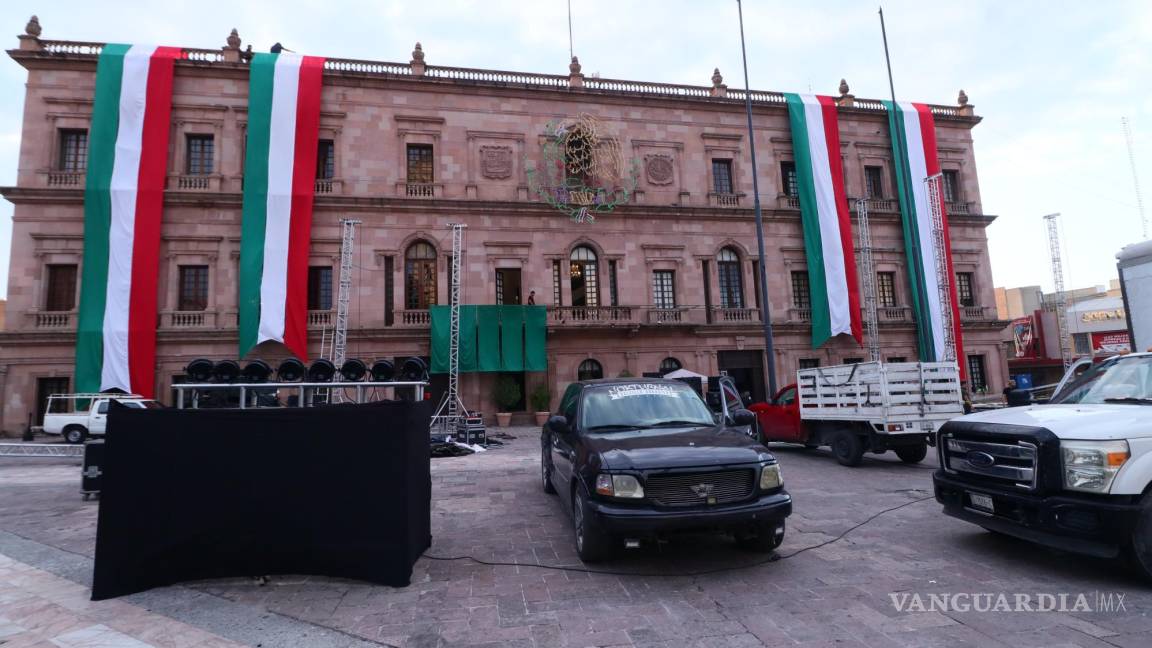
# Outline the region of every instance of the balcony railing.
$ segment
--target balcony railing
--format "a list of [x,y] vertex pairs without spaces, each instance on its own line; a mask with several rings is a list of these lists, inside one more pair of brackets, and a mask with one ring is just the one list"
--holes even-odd
[[962,321],[989,321],[995,319],[995,312],[993,308],[984,306],[961,306],[960,309]]
[[722,193],[708,192],[709,204],[713,206],[726,207],[739,207],[741,199],[745,194],[739,193]]
[[[872,198],[868,198],[868,210],[871,212],[885,212],[894,213],[899,212],[899,201],[894,199]],[[851,209],[855,210],[855,200],[851,200],[850,205]]]
[[218,313],[216,311],[202,310],[200,311],[164,311],[160,313],[161,328],[172,329],[192,329],[217,328]]
[[893,306],[877,306],[877,318],[879,322],[894,322],[905,323],[911,321],[911,308],[907,307]]
[[760,309],[756,308],[736,308],[712,307],[712,314],[711,321],[715,324],[736,324],[761,322]]
[[414,309],[412,310],[402,310],[398,311],[395,320],[400,327],[426,327],[430,326],[430,315],[427,309],[420,310]]
[[946,212],[949,214],[967,214],[971,213],[971,203],[965,202],[946,202]]
[[649,308],[646,312],[646,322],[649,324],[681,324],[690,322],[690,309],[686,307],[672,307],[670,308]]
[[308,316],[307,324],[309,328],[322,328],[331,326],[334,320],[334,311],[330,309],[326,310],[312,310],[308,311]]
[[211,188],[211,176],[198,174],[192,175],[182,175],[177,177],[176,187],[180,190],[191,190],[195,191],[202,190],[207,190]]
[[548,319],[550,323],[580,326],[581,325],[613,325],[634,323],[634,308],[629,306],[549,306],[548,311]]
[[328,194],[333,192],[333,181],[329,178],[317,178],[315,181],[315,194]]
[[51,187],[82,187],[85,183],[85,171],[49,171],[47,174],[47,185]]
[[788,309],[788,321],[793,322],[810,322],[812,318],[812,312],[810,307],[794,307]]
[[28,313],[33,327],[37,329],[58,330],[74,329],[76,325],[76,311],[35,311]]
[[404,186],[404,194],[406,197],[419,198],[432,198],[436,197],[436,184],[414,183],[406,183]]
[[798,196],[782,195],[778,197],[778,204],[780,208],[789,209],[800,209],[800,204]]

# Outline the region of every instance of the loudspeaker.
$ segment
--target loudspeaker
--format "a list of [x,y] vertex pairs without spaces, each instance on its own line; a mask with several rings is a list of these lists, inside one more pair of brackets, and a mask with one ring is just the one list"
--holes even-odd
[[401,378],[405,381],[425,381],[428,377],[428,365],[422,358],[413,356],[406,359],[403,364],[401,370]]
[[205,383],[211,381],[213,373],[213,361],[201,358],[191,362],[186,366],[185,370],[190,382],[197,383]]
[[228,383],[235,382],[240,374],[240,366],[236,361],[230,360],[223,360],[216,363],[213,368],[213,376],[216,382]]
[[340,369],[340,373],[344,380],[355,382],[363,380],[367,372],[367,367],[365,363],[358,359],[349,359],[343,363]]
[[381,359],[374,362],[371,368],[372,381],[383,382],[392,381],[395,375],[395,368],[391,361],[385,359]]
[[265,362],[261,360],[253,360],[246,365],[241,374],[244,383],[262,383],[267,381],[272,373],[271,367]]
[[279,381],[284,382],[297,382],[303,379],[305,372],[305,366],[301,361],[295,358],[288,358],[281,362],[277,370],[277,376]]
[[336,372],[335,366],[329,360],[321,358],[314,361],[309,368],[307,374],[307,382],[318,382],[323,383],[332,381]]

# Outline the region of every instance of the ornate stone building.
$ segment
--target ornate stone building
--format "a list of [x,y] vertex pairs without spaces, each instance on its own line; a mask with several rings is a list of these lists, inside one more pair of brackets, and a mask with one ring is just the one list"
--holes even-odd
[[[324,331],[333,325],[342,218],[360,218],[351,301],[349,356],[368,359],[429,354],[429,305],[447,303],[451,221],[468,224],[463,289],[466,304],[534,303],[548,307],[547,374],[517,375],[528,390],[546,380],[554,400],[565,383],[579,377],[642,373],[680,366],[709,375],[726,369],[760,398],[764,395],[757,263],[765,263],[777,369],[784,384],[797,367],[853,361],[867,355],[854,341],[842,339],[811,349],[807,279],[786,106],[780,93],[752,92],[768,258],[758,259],[752,207],[752,180],[742,91],[728,89],[718,70],[709,87],[586,78],[574,58],[567,76],[433,66],[417,43],[410,64],[328,59],[324,73],[308,294],[312,355],[320,354]],[[82,246],[84,173],[99,43],[42,40],[32,24],[10,56],[29,72],[17,183],[0,191],[15,207],[6,330],[0,331],[0,429],[16,434],[47,393],[71,389]],[[162,240],[156,386],[162,400],[192,358],[234,358],[237,352],[237,281],[248,81],[247,59],[235,31],[221,50],[190,49],[176,65]],[[1001,389],[1005,373],[984,229],[995,219],[982,211],[971,132],[980,121],[962,93],[958,105],[934,107],[968,362],[974,388]],[[838,101],[846,185],[850,198],[869,196],[885,358],[915,360],[915,342],[886,115],[879,101],[854,98],[842,81]],[[532,194],[525,164],[538,160],[548,122],[583,114],[595,116],[626,157],[639,165],[638,184],[629,201],[591,223],[576,223]],[[461,392],[468,406],[492,413],[492,374],[465,374]]]

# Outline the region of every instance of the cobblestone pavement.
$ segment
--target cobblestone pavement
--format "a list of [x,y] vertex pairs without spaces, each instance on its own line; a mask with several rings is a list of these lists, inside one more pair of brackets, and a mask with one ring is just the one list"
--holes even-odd
[[[74,461],[0,458],[0,646],[205,646],[243,644],[270,646],[846,646],[1152,646],[1152,588],[1120,564],[1068,555],[1002,537],[945,517],[930,496],[932,459],[919,466],[902,465],[890,455],[871,457],[856,470],[838,466],[825,452],[775,447],[796,506],[777,562],[737,550],[729,539],[705,535],[678,537],[668,544],[625,552],[615,561],[594,567],[633,575],[594,574],[529,567],[539,563],[581,568],[572,544],[571,524],[555,499],[540,490],[538,430],[518,427],[507,447],[472,456],[434,460],[433,547],[415,566],[412,585],[402,590],[318,577],[276,576],[265,587],[245,578],[198,582],[95,604],[84,601],[93,550],[97,502],[83,502],[77,492],[79,471]],[[1086,595],[1094,607],[1103,593],[1124,608],[1109,612],[899,611],[892,600],[919,595],[927,606],[931,594],[1002,594],[1012,603],[1018,594]],[[833,544],[787,556],[831,539],[881,511],[905,503],[909,505],[876,518]],[[433,560],[466,555],[520,566],[484,566],[468,560]],[[122,641],[94,642],[106,628]]]

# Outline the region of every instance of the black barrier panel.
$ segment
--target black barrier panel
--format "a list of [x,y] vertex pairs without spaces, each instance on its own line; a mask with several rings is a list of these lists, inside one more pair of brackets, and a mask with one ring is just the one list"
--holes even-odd
[[103,600],[185,580],[292,573],[351,578],[391,586],[408,586],[413,563],[431,544],[430,511],[431,488],[428,443],[431,402],[385,402],[290,409],[228,410],[143,410],[112,403],[108,417],[92,593],[92,600]]

